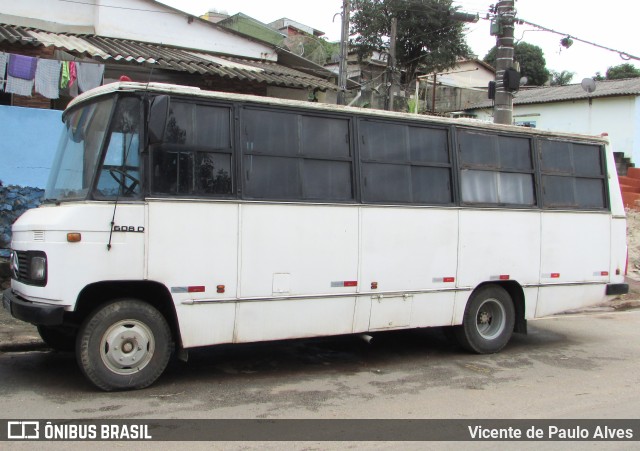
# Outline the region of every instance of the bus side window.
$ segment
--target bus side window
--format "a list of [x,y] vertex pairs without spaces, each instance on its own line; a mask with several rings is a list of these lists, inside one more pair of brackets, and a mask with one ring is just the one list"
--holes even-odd
[[453,197],[450,156],[447,130],[442,128],[383,123],[383,122],[363,120],[361,124],[361,152],[363,183],[363,197],[365,201],[378,202],[396,202],[433,205],[445,205],[453,203]]
[[175,146],[158,147],[153,154],[153,165],[154,169],[153,178],[153,188],[154,192],[165,194],[186,195],[192,193],[193,178],[192,174],[193,170],[192,153],[176,150]]
[[458,134],[459,150],[461,165],[460,180],[461,188],[462,202],[470,204],[489,204],[526,206],[531,207],[536,205],[534,178],[530,138],[506,136],[460,130]]
[[600,146],[544,139],[540,141],[542,147],[540,152],[544,206],[554,208],[601,209],[606,208],[604,165]]
[[349,137],[349,120],[344,118],[328,117],[264,109],[246,108],[243,113],[244,131],[243,143],[244,155],[243,165],[245,193],[249,198],[281,200],[286,199],[300,199],[324,201],[349,201],[354,199],[353,178],[353,160]]
[[232,150],[230,108],[176,101],[172,101],[168,119],[164,142],[152,149],[152,161],[153,171],[152,192],[162,194],[207,196],[216,195],[231,195],[233,190]]

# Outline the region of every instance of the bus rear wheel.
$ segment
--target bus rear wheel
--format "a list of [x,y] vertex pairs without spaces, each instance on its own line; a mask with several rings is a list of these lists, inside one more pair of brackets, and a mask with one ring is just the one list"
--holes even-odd
[[86,319],[80,330],[76,346],[77,359],[83,372],[92,383],[105,391],[139,389],[149,386],[160,376],[168,364],[173,348],[170,329],[163,315],[152,306],[142,301],[130,299],[123,299],[105,305],[94,312]]
[[472,352],[483,354],[496,353],[506,346],[512,335],[515,322],[515,311],[512,299],[505,289],[497,285],[487,285],[478,289],[471,297],[465,310],[462,326],[456,327],[456,335],[461,346]]

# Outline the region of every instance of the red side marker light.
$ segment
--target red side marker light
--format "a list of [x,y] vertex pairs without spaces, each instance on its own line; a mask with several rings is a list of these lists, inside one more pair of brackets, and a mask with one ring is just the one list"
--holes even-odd
[[444,283],[451,283],[455,282],[455,277],[444,277],[443,280]]
[[500,275],[499,278],[499,280],[508,280],[510,279],[510,275]]
[[551,273],[550,277],[553,279],[557,279],[560,278],[560,273]]
[[187,291],[189,292],[187,293],[198,293],[205,292],[205,287],[203,286],[189,286]]
[[217,285],[216,290],[217,288],[217,293],[225,293],[225,285]]
[[373,290],[378,289],[378,282],[372,282],[371,285],[371,289]]
[[609,272],[607,271],[603,271],[599,274],[602,276],[608,276],[609,274]]
[[344,287],[357,287],[357,281],[345,281],[344,283]]

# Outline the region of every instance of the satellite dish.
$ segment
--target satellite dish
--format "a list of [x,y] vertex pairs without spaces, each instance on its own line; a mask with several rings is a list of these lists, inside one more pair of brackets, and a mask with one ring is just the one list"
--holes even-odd
[[293,53],[299,56],[301,56],[320,65],[326,64],[327,54],[320,40],[314,37],[303,35],[293,35],[295,36],[290,36],[284,39],[283,43],[286,48]]
[[525,87],[528,82],[528,77],[524,76],[520,78],[520,85]]
[[303,56],[305,51],[304,46],[304,36],[299,35],[296,35],[285,38],[283,42],[285,48],[286,48],[291,52],[299,56]]
[[588,93],[593,93],[596,89],[596,85],[595,81],[591,78],[584,78],[581,83],[582,89]]

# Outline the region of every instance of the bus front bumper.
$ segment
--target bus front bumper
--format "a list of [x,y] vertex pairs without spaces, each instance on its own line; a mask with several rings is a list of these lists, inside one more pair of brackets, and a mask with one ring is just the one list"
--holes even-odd
[[2,296],[3,302],[3,306],[14,318],[37,325],[54,326],[63,324],[64,307],[45,304],[36,303],[25,300],[17,295],[9,288],[4,291]]

